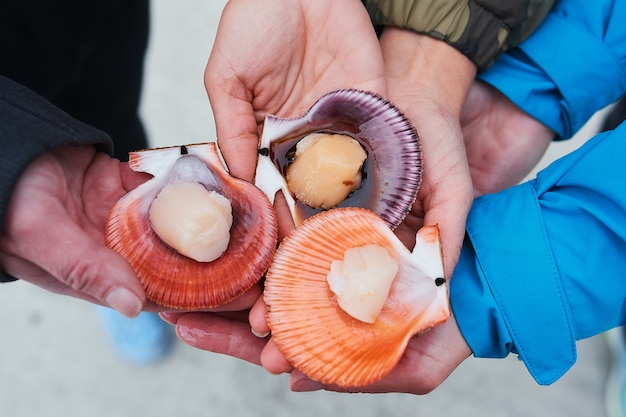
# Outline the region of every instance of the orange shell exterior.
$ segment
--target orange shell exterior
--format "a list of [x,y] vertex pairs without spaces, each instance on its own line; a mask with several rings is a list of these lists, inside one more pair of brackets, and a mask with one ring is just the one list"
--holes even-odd
[[[411,255],[380,217],[368,210],[357,208],[339,208],[323,212],[307,220],[281,243],[266,276],[264,297],[267,305],[267,319],[274,341],[281,352],[291,364],[311,378],[322,383],[348,388],[368,385],[386,376],[398,363],[409,341],[413,336],[446,320],[450,314],[446,285],[436,286],[433,276],[432,289],[436,294],[431,304],[415,309],[410,295],[399,294],[397,281],[405,278],[397,275],[388,300],[374,324],[367,324],[351,317],[340,308],[326,281],[326,276],[333,260],[341,259],[346,249],[372,243],[385,247],[390,253],[398,255],[399,263]],[[441,262],[437,226],[421,228],[426,245],[437,245],[435,262]]]
[[220,193],[231,201],[233,212],[230,243],[225,253],[213,262],[199,262],[181,255],[162,241],[151,228],[148,219],[148,211],[151,203],[162,187],[160,183],[155,185],[149,184],[162,175],[168,174],[162,170],[163,160],[177,158],[178,147],[154,149],[132,153],[130,160],[131,169],[152,172],[155,177],[122,197],[111,210],[105,232],[107,245],[125,257],[135,271],[146,292],[147,298],[162,306],[189,310],[213,308],[233,300],[256,284],[266,271],[275,251],[277,239],[277,223],[273,207],[267,198],[260,190],[250,183],[231,177],[223,167],[215,143],[185,146],[186,151],[202,160],[218,180],[220,184]]

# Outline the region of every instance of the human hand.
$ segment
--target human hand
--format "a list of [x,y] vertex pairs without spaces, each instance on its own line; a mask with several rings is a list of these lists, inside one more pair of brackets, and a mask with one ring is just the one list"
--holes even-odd
[[[422,184],[415,203],[405,221],[396,229],[396,233],[409,248],[413,247],[416,230],[424,225],[440,224],[446,276],[450,277],[457,261],[464,234],[466,217],[472,200],[472,185],[460,128],[460,109],[477,70],[470,61],[448,45],[425,36],[399,29],[387,28],[379,41],[384,58],[389,99],[401,109],[417,128],[422,146],[424,168]],[[448,321],[420,336],[411,339],[400,361],[391,373],[381,381],[358,390],[364,392],[404,392],[422,394],[434,390],[471,352],[460,333],[453,316]],[[262,351],[260,361],[265,368],[274,373],[291,372],[291,386],[293,390],[323,389],[344,391],[336,387],[322,386],[291,367],[270,338]],[[265,304],[261,299],[251,311],[249,321],[256,334],[270,331],[264,318]]]
[[[279,352],[269,336],[262,338],[256,336],[251,332],[246,312],[222,314],[196,312],[184,314],[160,313],[165,320],[176,325],[176,331],[180,339],[186,343],[197,348],[238,358],[258,365],[262,365],[271,372],[276,374],[290,372],[290,388],[297,392],[324,390],[344,392],[352,391],[378,393],[387,392],[401,392],[417,394],[424,394],[430,392],[442,383],[462,361],[470,355],[470,350],[462,337],[453,317],[425,334],[411,339],[403,356],[398,364],[390,374],[374,384],[349,391],[336,386],[324,386],[310,379],[292,367]],[[253,315],[264,314],[260,308],[251,313],[252,321],[259,320]]]
[[205,83],[215,118],[220,149],[232,175],[249,181],[253,180],[256,165],[259,128],[266,114],[274,114],[283,117],[299,117],[322,95],[334,89],[352,87],[376,92],[385,96],[384,68],[377,38],[366,10],[359,0],[320,1],[288,0],[261,2],[246,0],[231,0],[226,6],[223,12],[213,48],[205,73]]
[[131,171],[127,166],[90,146],[86,147],[65,146],[46,153],[32,162],[27,168],[16,185],[9,204],[0,242],[0,264],[3,270],[15,277],[32,283],[47,290],[110,306],[126,316],[134,317],[144,308],[145,294],[134,272],[124,259],[104,244],[104,226],[109,210],[122,195],[146,180],[145,176]]
[[451,277],[459,255],[465,233],[466,218],[473,198],[471,180],[460,123],[460,111],[476,71],[475,65],[455,49],[443,42],[427,36],[395,28],[386,28],[380,40],[385,66],[389,97],[396,105],[402,109],[417,129],[422,147],[423,163],[423,180],[412,210],[395,232],[410,248],[413,244],[416,231],[420,226],[438,224],[440,229],[446,277]]
[[[341,88],[358,88],[386,95],[383,63],[378,40],[366,10],[359,0],[322,1],[286,0],[261,3],[248,0],[232,0],[225,6],[205,74],[205,84],[215,117],[219,146],[231,175],[250,181],[254,179],[260,129],[266,113],[284,117],[299,117],[321,96],[330,91]],[[247,310],[239,313],[163,313],[163,318],[173,323],[178,322],[179,337],[188,343],[202,349],[224,353],[260,364],[260,354],[267,340],[255,337],[250,331]],[[287,208],[277,196],[277,218],[292,220]],[[278,227],[281,236],[287,233],[292,224]]]
[[465,145],[476,196],[488,193],[493,193],[516,184],[524,178],[539,161],[554,137],[555,133],[518,107],[499,91],[484,82],[478,80],[473,83],[461,113],[461,122]]
[[[411,77],[406,73],[416,69],[415,62],[406,62],[404,50],[394,48],[404,40],[387,36],[389,58],[388,75],[394,83],[396,95],[389,96],[416,124],[423,138],[424,132],[431,132],[430,147],[423,143],[426,167],[423,186],[428,188],[420,194],[411,215],[397,231],[409,247],[417,228],[424,224],[440,223],[451,225],[443,229],[451,236],[458,236],[458,248],[461,244],[466,216],[471,201],[472,191],[458,118],[464,95],[476,71],[471,63],[463,61],[464,66],[455,68],[468,72],[450,75],[453,80],[466,80],[464,85],[445,86],[444,79],[437,79],[438,85],[421,83],[426,79]],[[256,338],[244,318],[202,313],[164,316],[176,325],[180,339],[195,347],[236,357],[258,364],[275,373],[292,372],[292,390],[328,389],[337,391],[339,387],[322,387],[292,368],[281,354],[270,338]],[[384,380],[360,390],[372,392],[402,392],[425,393],[439,385],[470,353],[453,319],[421,336],[412,340],[396,369]],[[265,304],[260,298],[249,314],[249,322],[257,335],[269,332],[265,319]],[[257,118],[246,133],[253,138],[255,153],[257,144]],[[452,211],[447,211],[448,198],[458,198],[460,202]],[[447,269],[448,277],[456,263],[453,244],[450,251],[452,261]],[[446,176],[456,171],[459,181],[446,181]],[[233,153],[242,143],[232,142]],[[435,354],[443,350],[447,351],[445,355]],[[231,134],[225,137],[245,137]],[[450,189],[438,188],[449,184]],[[449,217],[450,212],[455,215],[460,218]],[[428,74],[433,78],[437,71]],[[305,110],[301,108],[293,116]],[[430,96],[429,91],[438,93]],[[256,153],[252,156],[256,162]]]

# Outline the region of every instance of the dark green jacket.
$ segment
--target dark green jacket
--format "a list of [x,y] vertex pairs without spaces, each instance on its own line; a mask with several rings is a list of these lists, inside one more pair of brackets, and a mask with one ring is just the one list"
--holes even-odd
[[444,41],[454,47],[469,58],[477,67],[480,72],[490,66],[501,53],[518,44],[530,34],[543,20],[556,0],[400,0],[363,0],[374,25],[398,27],[415,31]]

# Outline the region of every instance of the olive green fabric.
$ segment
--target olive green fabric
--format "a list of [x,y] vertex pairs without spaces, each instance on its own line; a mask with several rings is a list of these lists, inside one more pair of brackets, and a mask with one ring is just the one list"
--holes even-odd
[[377,25],[398,27],[415,31],[444,41],[457,49],[471,60],[480,72],[490,66],[501,53],[518,44],[524,39],[543,21],[553,4],[554,0],[435,0],[362,0],[373,22]]

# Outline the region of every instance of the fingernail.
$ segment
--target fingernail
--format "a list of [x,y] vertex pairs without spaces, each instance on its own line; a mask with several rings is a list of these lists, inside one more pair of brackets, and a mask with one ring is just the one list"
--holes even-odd
[[173,325],[176,325],[178,319],[181,315],[181,313],[159,312],[161,313],[158,313],[160,318],[166,322]]
[[105,301],[109,306],[127,317],[132,318],[138,316],[141,311],[143,306],[141,301],[134,293],[123,287],[116,287],[107,295]]
[[270,335],[270,332],[259,332],[257,331],[253,328],[251,328],[251,331],[253,335],[259,338],[264,338]]
[[322,390],[325,387],[320,383],[312,380],[304,376],[298,376],[292,373],[290,388],[293,392],[310,392]]

